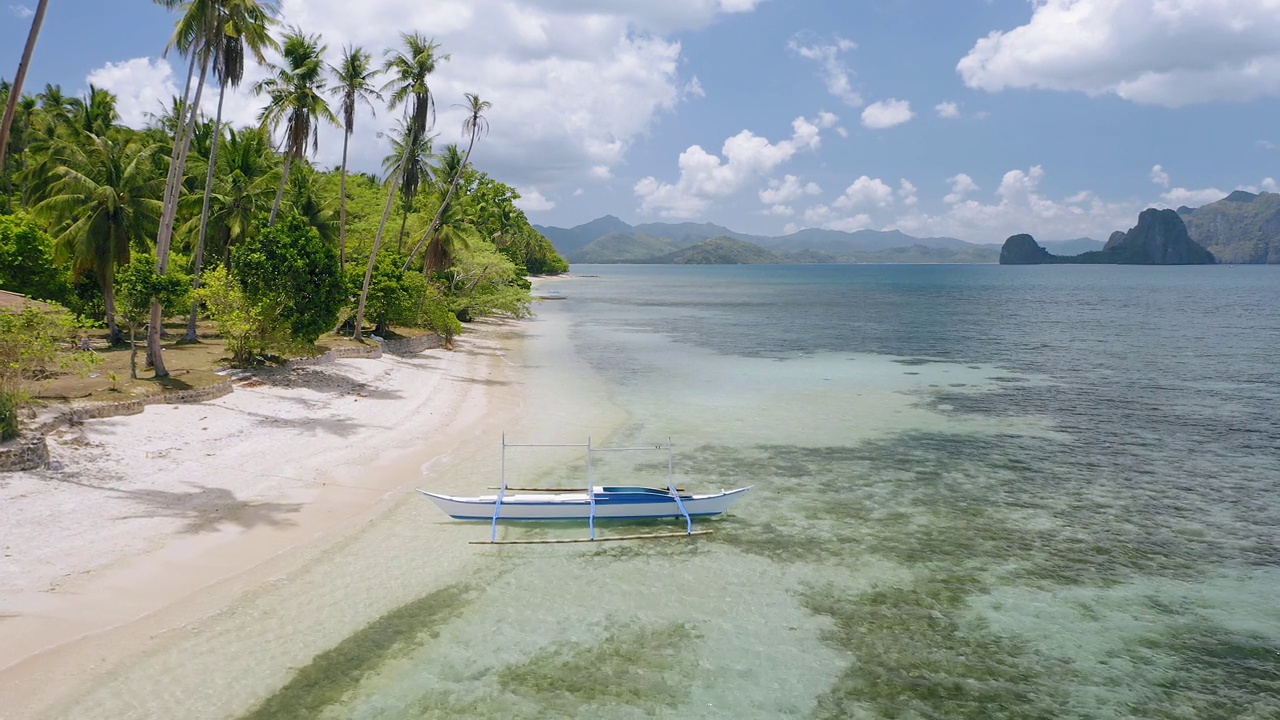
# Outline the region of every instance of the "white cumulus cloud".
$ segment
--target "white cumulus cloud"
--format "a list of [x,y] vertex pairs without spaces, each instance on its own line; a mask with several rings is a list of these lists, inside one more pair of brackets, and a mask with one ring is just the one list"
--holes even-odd
[[712,199],[726,197],[737,192],[751,179],[765,176],[801,150],[816,150],[820,145],[820,125],[799,116],[792,123],[792,138],[774,143],[745,129],[724,141],[720,157],[707,152],[698,145],[691,146],[679,155],[680,176],[675,183],[663,183],[651,175],[636,183],[633,190],[641,200],[640,211],[672,218],[689,218],[698,216],[709,206]]
[[862,112],[862,122],[865,127],[872,129],[887,129],[910,121],[915,116],[908,101],[893,99],[872,103]]
[[[1182,206],[1197,207],[1218,201],[1226,197],[1230,193],[1216,187],[1195,188],[1171,187],[1172,179],[1160,164],[1152,168],[1151,177],[1152,181],[1167,189],[1155,204],[1161,207],[1176,208]],[[1276,184],[1274,178],[1266,177],[1257,185],[1239,185],[1235,189],[1256,193],[1261,192],[1276,192]]]
[[767,187],[759,191],[760,200],[765,204],[771,205],[788,203],[806,195],[815,195],[821,193],[821,188],[814,182],[803,184],[797,176],[788,174],[780,181],[776,179],[770,180]]
[[140,129],[149,123],[148,114],[158,114],[171,108],[171,98],[178,92],[170,65],[165,60],[142,57],[105,65],[90,72],[86,79],[90,84],[107,90],[117,96],[117,109],[120,114],[120,121],[127,126]]
[[958,103],[948,101],[937,104],[935,107],[935,111],[940,118],[947,119],[957,119],[961,117],[961,113]]
[[905,178],[900,180],[900,185],[898,193],[904,205],[909,207],[918,203],[918,188],[912,183]]
[[1174,208],[1182,206],[1196,207],[1222,200],[1230,193],[1213,187],[1198,189],[1191,189],[1180,187],[1175,187],[1160,195],[1161,202],[1168,207]]
[[536,188],[530,187],[516,188],[517,193],[521,196],[515,203],[518,207],[526,212],[535,212],[551,210],[556,206],[555,202],[548,199]]
[[34,10],[24,5],[10,5],[9,8],[10,13],[16,17],[22,19],[26,19],[32,17],[34,14]]
[[1083,92],[1092,95],[1114,94],[1130,101],[1176,107],[1211,101],[1239,101],[1280,94],[1280,3],[1275,0],[1034,0],[1032,17],[1026,24],[1008,31],[994,31],[982,38],[956,66],[967,86],[994,92],[1011,87]]
[[867,213],[854,213],[846,202],[842,208],[820,204],[809,207],[803,213],[804,222],[806,227],[818,227],[826,229],[852,232],[870,227],[874,223],[871,215]]
[[873,179],[864,175],[855,180],[833,204],[835,208],[848,209],[867,207],[884,207],[894,202],[894,189],[879,178]]
[[947,178],[946,182],[950,183],[952,187],[951,193],[944,197],[944,202],[951,204],[957,203],[963,200],[967,194],[976,191],[980,189],[974,180],[968,175],[964,173],[960,173],[952,177]]
[[823,80],[828,92],[846,104],[856,108],[864,104],[861,95],[854,90],[850,77],[852,73],[842,60],[841,55],[856,48],[856,43],[838,36],[833,42],[824,43],[808,37],[809,33],[802,33],[792,38],[787,45],[790,50],[802,57],[818,63]]
[[[472,92],[493,104],[486,115],[492,131],[478,143],[472,158],[477,167],[510,184],[568,193],[588,180],[609,178],[638,137],[649,131],[656,117],[674,110],[683,100],[698,98],[702,83],[680,73],[682,48],[675,34],[704,27],[729,14],[753,11],[763,0],[610,0],[607,4],[574,0],[431,0],[361,0],[282,0],[282,23],[322,36],[328,48],[325,60],[336,64],[344,44],[360,45],[381,60],[386,49],[401,46],[401,32],[418,30],[440,43],[449,60],[439,62],[430,84],[438,100],[437,147],[449,142],[463,142],[464,93]],[[393,130],[401,113],[378,108],[376,118],[362,110],[352,142],[352,167],[378,173],[388,144],[375,133]],[[120,99],[121,114],[137,118],[158,108],[152,95],[168,101],[174,79],[168,84],[134,90],[142,106]],[[316,163],[327,168],[341,161],[341,130],[323,126]],[[253,121],[262,101],[243,89],[226,103],[234,122]],[[246,69],[245,89],[266,73],[253,65]]]
[[[889,227],[918,236],[948,236],[979,243],[1000,243],[1013,234],[1030,233],[1039,239],[1060,239],[1085,236],[1105,239],[1113,230],[1131,228],[1142,209],[1149,205],[1139,202],[1106,202],[1091,192],[1080,192],[1062,200],[1052,199],[1039,188],[1046,174],[1042,166],[1034,166],[1026,170],[1012,170],[1005,173],[991,201],[985,202],[978,199],[951,199],[947,211],[935,215],[923,212],[913,212],[897,218]],[[952,198],[962,189],[969,194],[980,189],[968,175],[961,174],[949,179],[953,189]]]

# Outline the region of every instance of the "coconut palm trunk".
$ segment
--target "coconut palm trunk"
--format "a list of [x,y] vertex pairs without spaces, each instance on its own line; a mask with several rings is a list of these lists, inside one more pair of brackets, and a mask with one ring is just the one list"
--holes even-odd
[[[210,53],[206,50],[201,53],[200,70],[195,94],[190,109],[186,127],[181,140],[177,166],[172,174],[172,181],[166,194],[157,241],[157,272],[162,275],[167,274],[173,230],[186,162],[198,116],[198,112],[210,60]],[[153,298],[151,307],[147,337],[147,362],[154,370],[155,378],[169,376],[161,354],[162,308],[158,300]]]
[[463,173],[468,165],[470,155],[477,137],[482,132],[487,132],[487,123],[481,113],[491,107],[490,102],[481,101],[477,95],[468,93],[467,98],[469,105],[470,114],[464,123],[464,130],[468,131],[470,136],[468,147],[462,161],[452,178],[445,196],[423,236],[406,259],[401,271],[407,271],[415,256],[437,231]]
[[177,115],[174,121],[174,140],[172,145],[169,165],[164,188],[164,200],[167,204],[177,170],[182,136],[186,127],[187,111],[191,107],[190,102],[191,88],[194,78],[198,54],[193,52],[189,60],[188,69],[183,93],[176,109]]
[[269,218],[268,226],[271,226],[275,224],[280,206],[281,206],[291,167],[293,158],[292,152],[286,152],[281,181],[279,186],[277,192]]
[[431,239],[438,230],[443,217],[464,169],[466,168],[471,149],[470,145],[462,163],[454,174],[444,197],[425,233],[407,257],[400,271],[404,272],[408,270],[414,258]]
[[336,84],[329,92],[339,98],[344,136],[340,177],[340,207],[339,236],[340,268],[345,275],[347,256],[347,188],[349,141],[355,127],[357,105],[362,102],[376,115],[371,98],[381,100],[382,96],[373,86],[373,79],[381,72],[372,66],[372,56],[359,46],[346,45],[340,63],[329,68]]
[[[226,85],[224,82],[220,87],[213,135],[208,163],[208,169],[201,216],[194,269],[193,289],[199,289],[207,231],[207,221],[209,212],[218,151],[221,134],[221,120],[225,95]],[[193,300],[184,339],[188,342],[198,342],[196,330],[198,315],[198,302]]]
[[122,337],[116,318],[116,309],[114,285],[114,264],[107,262],[99,272],[99,281],[102,287],[105,310],[105,317],[109,331],[109,341],[113,344],[119,342]]
[[[354,327],[353,340],[362,341],[362,327],[372,275],[388,221],[393,207],[395,195],[395,188],[399,180],[399,170],[388,182],[389,189],[388,196],[366,270],[357,309]],[[411,146],[406,142],[406,151],[401,163],[402,168],[407,161]]]
[[347,215],[347,174],[348,152],[350,133],[345,131],[342,155],[342,163],[340,175],[340,225],[339,232],[340,270],[345,274],[346,260],[346,237]]
[[405,202],[404,211],[402,215],[402,222],[400,228],[397,249],[398,252],[402,252],[403,248],[407,222],[407,218],[410,211],[410,202],[406,198]]
[[0,126],[0,172],[3,172],[7,145],[16,111],[17,103],[21,96],[24,81],[44,18],[47,7],[48,0],[40,0],[33,18],[32,23],[16,75],[11,87],[7,105]]
[[388,196],[380,226],[370,255],[358,304],[353,339],[360,340],[365,308],[373,271],[394,201],[397,186],[418,140],[425,137],[429,119],[434,117],[434,103],[426,78],[434,71],[437,61],[447,59],[447,55],[437,55],[438,45],[419,33],[406,33],[402,35],[406,51],[388,51],[388,58],[384,71],[394,76],[383,88],[383,92],[390,91],[390,108],[405,104],[406,139],[402,158],[388,186]]

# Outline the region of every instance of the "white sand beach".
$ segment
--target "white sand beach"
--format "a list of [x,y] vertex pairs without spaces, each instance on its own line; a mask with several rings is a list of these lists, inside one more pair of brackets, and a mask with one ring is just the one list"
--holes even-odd
[[[456,351],[430,350],[414,356],[353,360],[265,375],[222,398],[198,405],[151,405],[140,415],[88,421],[50,436],[51,468],[0,476],[0,719],[34,717],[92,685],[100,676],[165,633],[210,616],[363,528],[423,484],[454,491],[446,473],[421,472],[424,466],[446,466],[470,445],[489,448],[519,408],[522,398],[503,349],[522,332],[516,323],[489,323],[482,331],[459,338]],[[466,561],[466,553],[441,552],[432,569],[444,576]],[[458,545],[456,535],[436,542]]]

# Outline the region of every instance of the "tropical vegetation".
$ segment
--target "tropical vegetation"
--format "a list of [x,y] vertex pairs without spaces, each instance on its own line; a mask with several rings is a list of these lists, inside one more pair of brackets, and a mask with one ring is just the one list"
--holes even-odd
[[[518,208],[516,190],[471,165],[472,150],[487,137],[490,103],[471,93],[452,100],[467,112],[461,127],[437,128],[433,72],[450,57],[437,42],[420,32],[404,32],[397,47],[380,50],[347,46],[332,54],[322,38],[296,27],[279,28],[277,0],[154,0],[177,14],[168,49],[181,55],[187,71],[182,91],[138,129],[121,124],[115,96],[100,87],[74,98],[54,83],[29,93],[20,86],[30,60],[29,47],[13,84],[0,80],[0,107],[4,107],[0,149],[0,287],[67,310],[40,317],[75,318],[99,329],[110,344],[132,348],[145,340],[147,366],[156,380],[168,376],[163,348],[220,336],[233,363],[253,363],[336,332],[363,343],[369,334],[437,331],[450,343],[468,321],[487,315],[526,316],[531,305],[527,275],[565,272],[568,265]],[[388,154],[380,176],[349,166],[349,147],[358,133],[376,134],[359,123],[358,107],[398,117],[398,131],[375,135]],[[266,100],[257,123],[239,128],[222,122],[226,92],[239,86],[251,61],[266,70],[250,91]],[[314,164],[324,124],[342,131],[341,165],[329,169]],[[214,116],[202,113],[201,97],[218,93]],[[34,320],[10,321],[9,331],[33,333]],[[45,4],[41,2],[28,46],[34,46]],[[434,142],[444,134],[458,137],[458,144]],[[387,230],[394,209],[398,223]]]

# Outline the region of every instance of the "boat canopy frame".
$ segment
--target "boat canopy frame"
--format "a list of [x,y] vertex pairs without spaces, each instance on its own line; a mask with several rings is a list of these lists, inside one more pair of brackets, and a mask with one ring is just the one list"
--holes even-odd
[[[588,437],[586,443],[509,443],[504,432],[502,436],[501,481],[495,500],[491,526],[491,537],[487,544],[529,544],[587,542],[699,535],[710,534],[709,530],[694,531],[692,519],[680,495],[682,489],[676,487],[674,479],[674,446],[670,436],[665,444],[646,446],[598,446]],[[589,533],[587,538],[579,539],[498,541],[498,524],[505,495],[510,488],[506,474],[506,453],[509,448],[585,448],[587,480],[586,491],[590,507],[588,519]],[[675,532],[607,537],[598,537],[596,530],[596,499],[593,462],[593,454],[618,452],[666,450],[667,455],[667,489],[677,506],[686,523],[686,531]],[[524,488],[535,491],[544,490],[536,488]],[[565,488],[554,488],[549,490],[559,491]]]

